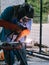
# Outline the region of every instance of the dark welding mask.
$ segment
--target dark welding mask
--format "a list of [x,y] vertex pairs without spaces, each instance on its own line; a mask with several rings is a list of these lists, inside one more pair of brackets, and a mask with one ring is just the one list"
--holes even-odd
[[20,19],[24,17],[25,16],[30,17],[28,18],[33,18],[34,14],[34,10],[32,6],[27,3],[25,3],[21,5],[20,6],[18,10],[18,19]]

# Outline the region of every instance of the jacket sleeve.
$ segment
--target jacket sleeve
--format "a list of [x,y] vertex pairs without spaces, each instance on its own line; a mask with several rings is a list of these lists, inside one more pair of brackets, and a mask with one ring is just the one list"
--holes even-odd
[[[14,10],[12,6],[11,6],[9,7],[8,7],[1,13],[0,18],[1,19],[5,20],[10,21],[11,17],[12,19],[13,14],[13,10]],[[5,37],[4,29],[4,27],[0,33],[0,40],[3,41],[5,40],[4,35]]]
[[11,7],[7,7],[1,14],[1,18],[0,16],[1,19],[9,21],[13,16],[13,12],[14,10],[12,6],[9,6]]

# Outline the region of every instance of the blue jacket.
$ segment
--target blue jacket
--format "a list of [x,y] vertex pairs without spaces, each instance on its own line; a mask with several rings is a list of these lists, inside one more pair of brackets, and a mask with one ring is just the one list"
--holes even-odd
[[[8,21],[12,21],[12,18],[14,14],[14,10],[12,6],[8,7],[1,13],[0,19],[7,20]],[[2,42],[6,41],[6,35],[8,35],[11,31],[4,28],[3,28],[1,33],[0,34],[0,39]]]

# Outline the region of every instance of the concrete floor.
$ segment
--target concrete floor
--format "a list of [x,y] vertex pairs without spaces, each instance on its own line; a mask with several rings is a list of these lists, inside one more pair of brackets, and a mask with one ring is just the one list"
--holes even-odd
[[31,57],[33,58],[29,58],[28,63],[28,65],[49,65],[49,61],[41,59],[36,57]]
[[[28,59],[27,63],[28,61],[28,65],[49,65],[49,61],[38,58],[37,57],[27,56],[27,61]],[[5,65],[5,62],[0,62],[0,65]],[[19,65],[19,62],[16,61],[14,65]]]

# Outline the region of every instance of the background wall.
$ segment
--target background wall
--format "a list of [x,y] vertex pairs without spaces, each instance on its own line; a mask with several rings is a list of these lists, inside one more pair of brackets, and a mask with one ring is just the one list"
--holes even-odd
[[1,0],[1,12],[7,7],[9,6],[22,4],[23,2],[24,4],[25,0]]

